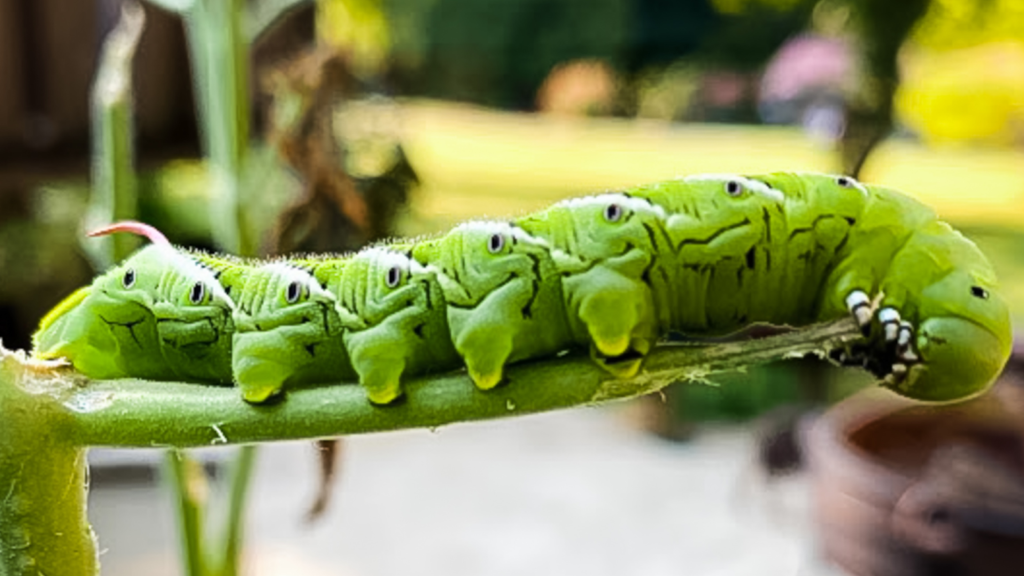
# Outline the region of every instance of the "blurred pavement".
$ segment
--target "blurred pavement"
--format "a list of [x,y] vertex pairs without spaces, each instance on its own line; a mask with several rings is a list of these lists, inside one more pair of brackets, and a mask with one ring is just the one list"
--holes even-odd
[[[698,576],[839,576],[813,554],[804,480],[800,477],[764,483],[752,463],[753,433],[736,428],[705,431],[689,444],[670,444],[629,427],[622,408],[578,410],[444,428],[435,432],[413,431],[354,437],[346,440],[339,484],[327,516],[313,527],[303,526],[303,516],[314,495],[316,463],[311,443],[282,443],[261,449],[247,526],[249,576],[382,576],[403,575],[489,576],[586,574],[590,576],[655,576],[684,574]],[[168,495],[158,483],[144,482],[127,485],[100,484],[92,490],[89,512],[99,537],[104,576],[178,576],[177,535]]]

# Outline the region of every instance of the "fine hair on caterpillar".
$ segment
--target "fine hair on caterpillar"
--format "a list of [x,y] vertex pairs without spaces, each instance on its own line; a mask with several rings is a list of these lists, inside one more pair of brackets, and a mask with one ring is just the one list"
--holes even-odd
[[896,393],[924,401],[956,401],[976,395],[989,388],[1010,355],[1010,317],[990,264],[976,246],[939,219],[932,209],[897,191],[841,176],[807,173],[772,173],[759,175],[697,175],[562,201],[542,211],[507,221],[472,221],[437,237],[377,246],[353,254],[258,261],[172,248],[161,233],[140,223],[117,223],[97,233],[123,231],[144,234],[153,242],[67,299],[44,318],[36,335],[34,354],[41,358],[66,357],[86,375],[103,378],[136,377],[237,385],[247,402],[261,403],[295,386],[360,382],[372,403],[386,406],[402,395],[402,381],[410,376],[465,367],[474,385],[484,391],[501,384],[507,364],[551,357],[568,348],[588,349],[593,360],[617,377],[636,375],[650,349],[670,332],[698,337],[721,336],[757,323],[798,326],[852,315],[865,336],[832,355],[835,362],[867,368]]

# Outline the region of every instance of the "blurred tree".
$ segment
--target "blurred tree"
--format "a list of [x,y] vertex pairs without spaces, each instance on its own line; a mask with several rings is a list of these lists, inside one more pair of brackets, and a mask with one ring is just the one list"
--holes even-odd
[[836,0],[847,3],[850,9],[852,30],[857,38],[863,72],[856,92],[850,96],[846,113],[846,127],[840,142],[841,165],[844,173],[857,177],[870,153],[893,129],[893,103],[899,80],[897,57],[900,49],[917,23],[927,11],[932,0],[904,0],[898,3],[887,0]]
[[1014,0],[985,0],[977,2],[965,2],[961,0],[932,0],[931,8],[914,31],[900,59],[905,77],[896,96],[896,112],[899,118],[929,142],[968,142],[1003,145],[1020,144],[1024,138],[1024,29],[1024,3]]
[[626,0],[491,0],[486,1],[442,0],[426,3],[419,0],[387,0],[387,9],[394,31],[393,73],[403,92],[479,103],[515,109],[532,109],[536,92],[551,69],[562,61],[587,58],[606,59],[616,66],[621,63],[633,18]]
[[695,0],[684,2],[669,0],[638,0],[632,4],[634,17],[623,59],[626,72],[631,74],[653,65],[667,65],[699,48],[708,36],[712,36],[722,17],[712,6],[712,0]]
[[712,65],[746,71],[759,70],[783,44],[787,39],[805,29],[819,0],[713,0],[714,7],[720,13],[720,23],[713,33],[707,35],[700,49],[702,59]]

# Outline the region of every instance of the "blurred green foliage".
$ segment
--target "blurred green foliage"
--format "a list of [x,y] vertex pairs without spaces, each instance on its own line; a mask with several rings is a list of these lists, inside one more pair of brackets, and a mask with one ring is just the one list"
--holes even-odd
[[623,60],[629,41],[633,17],[625,0],[435,0],[386,0],[387,10],[394,31],[393,74],[401,85],[403,92],[521,109],[532,108],[535,94],[548,72],[559,62],[580,58],[600,58],[619,63]]

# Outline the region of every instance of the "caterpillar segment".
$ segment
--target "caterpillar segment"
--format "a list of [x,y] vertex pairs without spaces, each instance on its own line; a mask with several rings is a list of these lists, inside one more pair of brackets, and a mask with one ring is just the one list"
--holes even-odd
[[444,236],[419,243],[412,248],[412,259],[436,272],[444,298],[451,341],[476,386],[485,390],[493,388],[502,381],[504,365],[515,361],[552,356],[573,344],[564,310],[559,275],[547,243],[506,222],[470,222],[460,225]]
[[662,209],[645,200],[618,193],[611,193],[560,202],[538,214],[517,220],[515,224],[530,234],[547,241],[560,275],[565,315],[571,329],[574,344],[590,345],[591,356],[608,371],[623,378],[637,374],[643,356],[651,349],[669,322],[657,314],[667,309],[654,296],[669,293],[663,276],[653,274],[660,249],[666,245],[661,225],[665,215]]
[[308,271],[290,262],[276,261],[256,267],[247,277],[245,285],[236,297],[235,323],[236,330],[233,342],[232,366],[233,374],[245,400],[252,403],[262,403],[282,392],[288,386],[312,383],[328,383],[354,380],[356,376],[343,341],[343,330],[334,295],[322,287]]
[[374,247],[362,251],[347,259],[328,259],[308,263],[318,281],[336,297],[344,334],[344,344],[360,383],[365,387],[370,401],[380,405],[390,403],[402,394],[401,382],[404,374],[420,374],[457,367],[460,361],[450,338],[444,297],[436,274],[411,258],[407,252],[390,247]]

